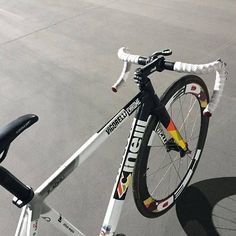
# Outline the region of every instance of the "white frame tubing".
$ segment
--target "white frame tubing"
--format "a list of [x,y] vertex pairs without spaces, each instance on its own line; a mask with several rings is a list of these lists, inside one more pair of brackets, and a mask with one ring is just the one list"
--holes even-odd
[[74,235],[81,236],[85,236],[84,234],[66,219],[59,213],[55,210],[44,203],[42,201],[41,204],[39,202],[30,206],[28,205],[23,208],[15,235],[24,236],[34,236],[38,235],[38,223],[39,219],[33,219],[33,212],[36,211],[37,213],[37,204],[41,208],[40,218],[51,224],[55,227],[69,236]]
[[[97,148],[117,130],[124,121],[126,121],[141,104],[140,97],[142,93],[139,93],[122,109],[100,130],[96,133],[83,145],[61,166],[36,190],[33,198],[30,203],[23,207],[22,211],[15,234],[15,236],[37,236],[38,232],[38,221],[42,215],[44,220],[48,218],[47,217],[51,219],[49,223],[53,224],[57,228],[65,233],[70,236],[71,235],[71,230],[77,233],[72,235],[76,235],[84,236],[84,234],[80,231],[68,221],[64,218],[62,218],[64,223],[62,224],[57,222],[62,216],[56,211],[45,204],[44,201],[75,169],[77,167],[83,163]],[[114,224],[117,225],[118,222]],[[117,221],[120,219],[116,219]]]
[[41,218],[45,220],[46,222],[51,224],[55,227],[61,231],[65,233],[65,235],[72,236],[70,235],[85,236],[85,234],[84,234],[72,224],[58,212],[55,209],[51,208],[47,205],[47,208],[50,209],[47,213],[42,213],[40,217]]
[[[37,234],[37,221],[33,222],[32,219],[32,211],[28,206],[24,206],[21,213],[19,221],[15,234],[15,236],[32,236],[30,235],[36,236]],[[34,223],[36,224],[33,224]]]

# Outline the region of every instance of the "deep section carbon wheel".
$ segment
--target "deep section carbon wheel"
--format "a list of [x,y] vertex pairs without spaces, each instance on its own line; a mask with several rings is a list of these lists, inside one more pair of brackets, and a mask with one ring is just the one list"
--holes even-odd
[[209,117],[203,115],[203,111],[209,101],[209,95],[206,85],[200,77],[192,75],[188,75],[181,78],[172,84],[161,97],[161,102],[166,108],[169,114],[180,133],[187,143],[189,152],[183,153],[162,125],[158,121],[157,116],[150,116],[142,141],[134,170],[133,177],[133,193],[136,205],[141,214],[149,218],[158,217],[170,209],[186,187],[195,171],[204,147],[208,129]]

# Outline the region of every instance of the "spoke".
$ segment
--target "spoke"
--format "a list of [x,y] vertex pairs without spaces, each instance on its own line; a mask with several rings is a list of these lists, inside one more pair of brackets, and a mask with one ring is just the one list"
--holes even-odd
[[[175,162],[179,160],[179,158],[176,158],[172,163],[172,161],[168,163],[163,166],[162,166],[151,173],[149,173],[148,176],[146,172],[146,175],[147,177],[149,177],[155,174],[159,171],[165,168]],[[162,161],[162,163],[165,159],[167,155],[165,155],[165,157]]]
[[181,131],[181,129],[182,129],[184,124],[188,118],[190,114],[190,113],[192,110],[197,100],[195,100],[190,109],[188,112],[188,113],[184,121],[183,122],[183,123],[180,128],[179,131]]
[[[189,139],[190,141],[193,135],[196,124],[199,117],[199,116],[196,115],[196,118],[192,127],[192,129]],[[198,133],[198,135],[199,135],[199,134]],[[198,136],[197,135],[197,137],[198,137]]]
[[188,154],[187,153],[187,157],[190,157],[186,159],[190,159],[192,162],[193,158],[194,157],[192,157]]
[[[185,158],[185,160],[188,160],[186,161],[187,165],[187,170],[189,167],[189,158]],[[191,158],[190,157],[190,159],[191,159]]]
[[228,228],[220,227],[216,226],[217,229],[223,230],[236,231],[236,229]]
[[200,137],[198,136],[191,138],[187,141],[192,141],[198,139]]
[[[159,170],[163,169],[165,167],[159,168],[153,172],[148,174],[147,176],[147,171],[150,169],[148,168],[145,174],[147,177],[151,177],[152,175],[152,179],[155,178],[155,177]],[[165,160],[166,160],[166,156],[167,156],[165,152],[164,151],[165,155],[164,153],[164,159],[161,161],[160,165],[160,167]],[[172,163],[169,163],[165,166],[167,166]],[[163,150],[163,147],[162,148]]]
[[175,166],[174,162],[171,157],[170,153],[168,153],[171,161],[172,161],[172,164],[180,180],[181,180],[181,178]]
[[157,185],[154,190],[153,190],[151,195],[153,195],[153,194],[159,186],[169,171],[170,169],[173,165],[173,163],[178,159],[177,157],[174,161],[170,160],[173,161],[170,163],[172,163],[168,168],[161,179]]
[[165,194],[167,197],[169,194],[170,189],[169,191],[170,187],[171,178],[172,170],[171,172],[172,168],[171,168],[168,174],[169,175],[169,179],[168,184],[166,182],[166,184],[168,187]]
[[[180,108],[176,117],[174,117],[174,120],[178,121],[181,111]],[[181,98],[182,100],[182,97],[184,101],[183,102],[184,104],[187,96],[182,96],[178,98],[179,102]],[[172,115],[171,117],[173,117]],[[175,113],[176,113],[176,112],[175,111]]]
[[[169,162],[169,163],[157,169],[151,173],[150,173],[147,175],[145,176],[149,177],[155,174],[161,170],[172,164],[174,162]],[[179,159],[175,160],[176,161]]]
[[[145,175],[150,177],[153,176],[152,179],[155,178],[155,177],[157,173],[160,169],[161,168],[158,169],[155,171],[147,175],[147,171],[146,171]],[[166,155],[165,153],[164,158],[161,162],[161,164],[165,161],[166,157]],[[161,149],[165,148],[164,147],[163,145],[160,149],[160,151],[161,153]],[[149,166],[148,169],[147,170],[149,170]]]
[[150,145],[152,146],[149,145],[148,147],[159,148],[163,148],[165,146],[161,145],[152,145],[154,146]]
[[236,213],[236,211],[229,208],[221,205],[219,204],[217,204],[217,206],[222,208],[233,213]]
[[[180,159],[178,168],[178,172],[180,172],[180,168],[182,161],[181,157]],[[176,185],[175,185],[176,187],[178,183],[178,179],[176,177]]]
[[231,223],[236,224],[236,221],[230,219],[220,216],[213,214],[211,215],[213,216],[220,219],[227,221]]
[[166,175],[171,167],[171,164],[167,170],[164,175],[159,182],[152,192],[151,196],[152,194],[153,196],[153,194],[159,186]]
[[229,199],[236,202],[236,200],[231,197],[228,197],[228,199]]
[[182,124],[185,135],[185,140],[187,140],[187,136],[186,129],[184,121],[185,121],[183,113],[183,108],[182,103],[180,99],[178,99],[179,101],[181,111],[182,121],[183,119],[183,124]]

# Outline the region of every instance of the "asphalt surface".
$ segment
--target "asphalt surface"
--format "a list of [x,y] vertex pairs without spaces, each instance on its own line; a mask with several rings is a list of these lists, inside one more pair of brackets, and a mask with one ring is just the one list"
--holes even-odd
[[[202,159],[189,188],[180,202],[165,215],[156,219],[144,219],[136,210],[132,197],[133,192],[129,191],[117,230],[129,236],[154,236],[215,235],[232,236],[236,234],[236,127],[236,82],[235,78],[236,33],[235,28],[236,4],[234,0],[213,0],[205,1],[183,0],[149,0],[145,1],[137,0],[124,1],[94,0],[83,1],[79,0],[66,1],[44,0],[40,1],[18,0],[0,0],[0,119],[1,127],[22,114],[33,113],[39,116],[39,122],[23,133],[12,145],[4,165],[24,182],[35,189],[48,177],[119,109],[138,91],[132,80],[128,81],[126,87],[117,94],[113,94],[110,88],[119,75],[122,64],[117,58],[117,50],[122,46],[128,46],[134,53],[148,55],[159,49],[171,48],[173,52],[171,60],[199,63],[211,62],[220,57],[227,62],[229,75],[221,102],[211,120],[208,138]],[[113,138],[109,140],[85,163],[64,182],[47,200],[49,204],[60,211],[88,236],[98,235],[105,213],[128,134],[130,121]],[[0,236],[13,235],[21,211],[11,204],[12,195],[1,188],[0,193]],[[158,93],[162,93],[166,87],[181,75],[164,71],[155,82]],[[38,235],[64,235],[43,221]],[[212,92],[214,77],[208,76],[206,82]]]

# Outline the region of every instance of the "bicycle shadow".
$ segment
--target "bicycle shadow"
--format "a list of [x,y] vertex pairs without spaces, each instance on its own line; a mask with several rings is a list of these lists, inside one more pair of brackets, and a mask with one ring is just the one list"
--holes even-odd
[[[220,178],[210,179],[202,181],[195,183],[187,188],[181,198],[177,201],[176,206],[176,210],[179,221],[186,234],[192,236],[220,236],[213,222],[213,208],[222,200],[236,194],[236,177],[226,177],[224,178]],[[234,213],[234,219],[228,219],[228,221],[234,225],[233,229],[232,227],[227,228],[227,227],[221,229],[228,230],[236,234],[235,210],[230,209],[223,209]],[[224,216],[220,217],[223,220],[227,220]],[[236,201],[236,200],[232,199],[232,201]]]

